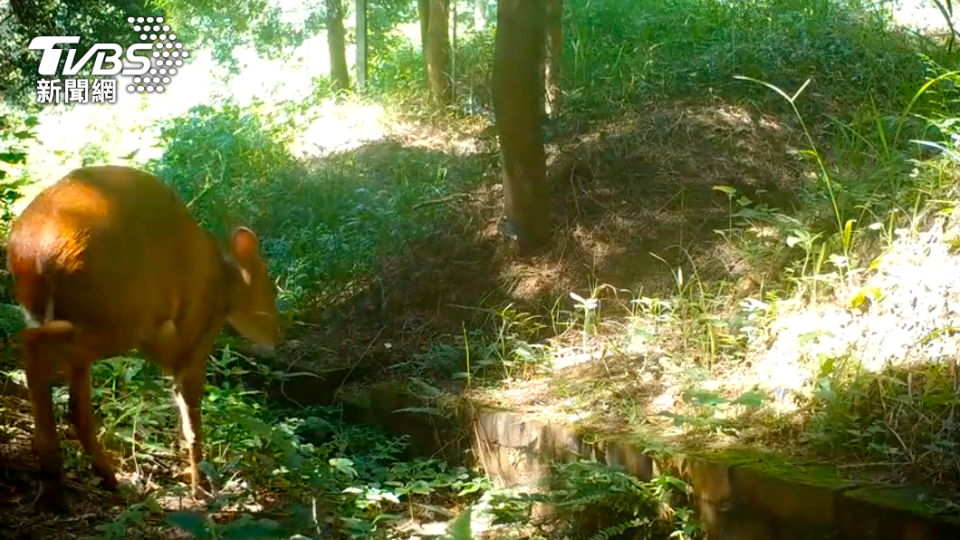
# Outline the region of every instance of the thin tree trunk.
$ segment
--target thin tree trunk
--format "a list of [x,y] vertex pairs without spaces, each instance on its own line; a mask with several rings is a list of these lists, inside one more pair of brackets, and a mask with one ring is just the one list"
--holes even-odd
[[420,26],[422,55],[424,64],[424,77],[429,88],[429,63],[428,59],[429,55],[428,51],[429,37],[429,22],[430,4],[431,0],[418,0],[418,9]]
[[357,91],[362,93],[366,85],[367,73],[367,0],[356,0],[355,4],[356,24],[356,81]]
[[474,5],[474,20],[475,28],[479,30],[484,29],[486,22],[486,18],[485,14],[486,4],[487,0],[475,0]]
[[431,95],[435,104],[442,106],[451,103],[449,78],[448,77],[450,44],[449,43],[449,0],[430,0],[428,39],[428,76],[430,83]]
[[498,0],[497,31],[494,54],[493,77],[494,110],[500,147],[506,217],[513,225],[517,234],[521,254],[534,253],[549,243],[551,236],[549,196],[546,180],[545,156],[541,124],[543,85],[542,70],[544,42],[544,0]]
[[451,38],[450,53],[449,83],[450,85],[449,93],[451,102],[456,99],[456,69],[457,43],[458,37],[457,14],[456,0],[453,0],[450,6],[451,15],[450,22],[451,26],[450,31]]
[[347,66],[345,46],[345,32],[343,20],[343,11],[342,0],[325,0],[326,6],[327,37],[330,60],[330,73],[335,91],[345,91],[349,89],[350,85],[349,71]]
[[544,65],[545,79],[545,112],[552,119],[556,119],[559,114],[562,98],[561,75],[561,68],[563,44],[562,37],[562,11],[563,5],[562,0],[546,0],[546,52]]

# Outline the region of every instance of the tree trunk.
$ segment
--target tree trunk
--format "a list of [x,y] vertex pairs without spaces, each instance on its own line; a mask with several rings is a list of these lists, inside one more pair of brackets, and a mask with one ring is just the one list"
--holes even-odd
[[449,0],[430,0],[427,58],[428,76],[433,103],[442,106],[451,103],[450,86],[448,77],[449,57]]
[[326,6],[327,37],[330,60],[330,74],[335,92],[349,90],[350,82],[346,58],[345,43],[345,32],[343,20],[343,11],[342,0],[325,0]]
[[456,97],[456,64],[458,32],[457,19],[457,7],[456,0],[453,0],[450,6],[451,15],[450,19],[450,32],[451,40],[450,45],[449,85],[450,85],[449,94],[451,102],[455,101]]
[[424,74],[425,80],[429,87],[429,64],[428,60],[429,26],[430,0],[418,0],[418,9],[420,25],[422,55],[424,63]]
[[546,181],[545,156],[541,124],[543,85],[542,70],[544,43],[544,0],[498,0],[497,29],[494,54],[493,77],[494,110],[500,147],[506,217],[513,225],[517,235],[521,254],[534,253],[549,243],[551,236],[549,196]]
[[356,81],[357,91],[362,93],[366,85],[367,73],[367,0],[356,0],[355,6],[356,20]]
[[546,0],[546,46],[544,67],[545,79],[545,110],[548,117],[554,120],[558,117],[562,98],[560,73],[561,68],[563,44],[562,37],[562,11],[563,5],[562,0]]
[[474,5],[474,22],[476,30],[480,30],[485,27],[486,19],[485,13],[486,5],[487,0],[475,0]]

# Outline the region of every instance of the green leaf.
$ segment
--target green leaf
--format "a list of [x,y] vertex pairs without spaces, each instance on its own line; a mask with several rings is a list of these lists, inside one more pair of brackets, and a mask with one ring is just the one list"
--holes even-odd
[[666,478],[667,483],[679,491],[683,492],[687,491],[689,486],[683,481],[677,478],[670,476]]
[[0,154],[0,161],[10,164],[20,164],[25,162],[27,154],[22,152],[5,152]]
[[353,466],[353,462],[351,460],[344,458],[331,458],[328,463],[337,470],[346,474],[351,477],[356,477],[358,474]]
[[468,507],[459,514],[451,524],[448,530],[449,533],[448,540],[472,540],[471,524],[472,508]]
[[277,538],[282,538],[286,536],[285,532],[280,528],[279,524],[269,519],[253,520],[252,516],[245,514],[240,518],[231,523],[220,528],[222,533],[220,537],[224,540],[243,540]]
[[717,406],[726,403],[726,401],[723,397],[716,393],[703,390],[692,390],[684,393],[683,400],[688,403],[692,402],[698,405],[705,406]]
[[96,526],[95,529],[103,533],[103,536],[108,539],[117,538],[122,538],[127,536],[127,530],[128,526],[126,520],[117,519],[118,520]]
[[852,227],[856,220],[850,218],[845,224],[843,232],[843,239],[844,245],[849,246],[852,236]]
[[673,419],[675,426],[680,426],[687,422],[688,420],[686,416],[677,414],[669,411],[660,411],[657,415],[667,417]]
[[260,436],[267,438],[271,435],[273,430],[271,426],[267,424],[261,419],[253,417],[245,417],[240,420],[240,424],[253,435]]
[[440,397],[442,394],[441,390],[429,384],[425,381],[419,378],[411,377],[411,382],[412,382],[419,387],[425,397],[432,399]]
[[755,410],[761,407],[766,400],[766,396],[763,392],[755,391],[750,391],[743,393],[730,403],[735,404],[742,405],[750,410]]
[[430,494],[433,490],[428,483],[423,480],[416,480],[408,485],[407,492],[422,495],[426,495]]
[[883,295],[882,291],[877,286],[865,286],[858,291],[851,299],[848,306],[853,309],[865,308],[868,300],[875,302],[881,299]]
[[831,375],[834,371],[836,362],[836,358],[832,357],[826,357],[822,362],[820,368],[820,374],[824,376]]

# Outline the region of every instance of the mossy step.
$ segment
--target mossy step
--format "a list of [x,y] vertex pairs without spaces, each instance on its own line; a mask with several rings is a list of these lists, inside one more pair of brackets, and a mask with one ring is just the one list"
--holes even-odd
[[960,537],[960,519],[955,502],[924,486],[886,486],[831,465],[802,463],[779,454],[747,448],[702,452],[689,452],[665,448],[653,441],[633,437],[583,433],[566,426],[546,423],[509,411],[469,406],[465,410],[473,432],[473,448],[489,476],[501,484],[537,482],[546,474],[548,462],[556,460],[590,459],[621,467],[639,478],[648,480],[661,473],[668,473],[683,479],[691,486],[693,502],[707,526],[710,538],[728,538],[740,540],[783,538],[836,538],[874,540],[897,539],[937,540]]

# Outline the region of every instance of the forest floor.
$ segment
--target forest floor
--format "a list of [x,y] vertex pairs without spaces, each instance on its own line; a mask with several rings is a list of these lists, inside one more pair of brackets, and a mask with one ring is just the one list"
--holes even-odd
[[[399,122],[383,127],[385,139],[340,150],[367,161],[392,160],[400,153],[426,150],[456,156],[452,162],[472,160],[463,171],[483,170],[483,180],[466,193],[424,203],[455,206],[458,210],[441,235],[414,242],[393,259],[381,261],[368,287],[296,318],[278,354],[275,370],[294,372],[354,371],[348,389],[383,381],[385,374],[402,384],[414,376],[456,393],[463,388],[452,375],[461,370],[465,329],[487,335],[501,330],[534,344],[551,338],[569,342],[574,331],[571,291],[589,299],[599,284],[616,284],[616,289],[602,295],[603,326],[611,325],[610,335],[622,335],[631,313],[630,298],[669,298],[677,293],[677,271],[696,278],[703,287],[735,281],[742,288],[737,295],[753,294],[775,275],[754,274],[716,231],[727,227],[730,218],[727,196],[713,186],[732,186],[752,199],[786,210],[796,203],[795,187],[802,177],[795,151],[801,139],[792,123],[717,99],[638,104],[614,121],[574,126],[555,135],[547,146],[555,240],[548,252],[522,260],[497,227],[503,208],[491,125],[478,124],[454,128]],[[500,386],[483,385],[472,396],[555,420],[570,421],[569,409],[591,410],[590,428],[620,432],[631,427],[613,404],[616,396],[630,396],[632,418],[658,419],[657,412],[671,405],[656,395],[674,395],[681,383],[667,375],[654,390],[647,381],[657,352],[594,355],[599,349],[565,344],[551,353],[551,365],[504,366]],[[13,434],[1,446],[7,464],[4,500],[27,512],[28,470],[35,466],[29,447],[29,405],[21,387],[5,411],[19,411],[3,422]],[[85,489],[79,516],[50,526],[75,534],[97,523],[109,496]],[[305,384],[288,384],[283,397],[302,404],[325,403],[336,396],[317,396],[316,386],[304,379]],[[25,514],[11,521],[40,537],[51,532]],[[184,501],[168,501],[174,510]],[[499,345],[516,348],[519,341]],[[305,156],[307,162],[323,156]]]
[[[726,350],[742,349],[731,337],[743,317],[744,302],[769,300],[791,258],[753,257],[723,232],[733,232],[729,194],[714,187],[729,186],[738,194],[785,216],[796,213],[801,185],[810,181],[798,152],[805,142],[794,121],[714,97],[638,104],[613,121],[580,124],[556,134],[547,146],[554,234],[552,248],[537,257],[517,258],[514,243],[501,235],[502,195],[496,171],[495,143],[490,125],[451,128],[403,123],[386,128],[385,139],[341,151],[369,161],[390,160],[400,153],[426,150],[454,156],[448,176],[483,171],[481,182],[466,192],[423,203],[454,206],[456,218],[446,223],[443,234],[413,242],[392,259],[380,261],[365,287],[296,317],[273,368],[288,373],[351,371],[350,382],[332,395],[319,395],[310,378],[286,385],[282,396],[298,404],[328,403],[339,392],[391,379],[402,385],[414,378],[456,395],[603,433],[635,433],[678,449],[748,447],[781,451],[807,462],[840,464],[859,477],[885,483],[924,479],[923,471],[894,462],[872,464],[846,452],[827,454],[803,444],[803,413],[771,398],[796,371],[772,375],[758,350],[723,357]],[[49,521],[30,515],[30,471],[36,467],[29,445],[29,405],[19,387],[3,409],[7,435],[0,446],[4,464],[1,499],[19,511],[7,512],[1,538],[75,537],[92,532],[106,517],[122,512],[124,499],[101,493],[79,478],[70,481],[82,494],[75,518]],[[479,346],[474,359],[487,380],[465,393],[458,373],[465,371],[463,350]],[[137,530],[147,538],[186,538],[159,523]],[[599,299],[593,323],[585,323],[583,309],[571,295]],[[163,458],[156,474],[172,481],[177,465]],[[742,406],[743,396],[762,396],[763,408]],[[185,499],[164,501],[168,510],[184,509]],[[949,474],[943,487],[957,486]]]
[[[523,259],[501,231],[502,202],[494,128],[486,118],[418,120],[378,113],[369,105],[330,111],[338,122],[320,119],[295,142],[299,165],[309,174],[334,164],[363,164],[363,174],[400,184],[428,169],[462,190],[416,201],[398,225],[442,209],[442,222],[428,235],[417,236],[296,315],[270,368],[287,377],[279,392],[287,401],[310,406],[330,403],[342,392],[385,382],[424,385],[444,393],[603,433],[631,433],[679,449],[747,447],[779,451],[802,461],[831,464],[880,483],[924,482],[945,490],[941,506],[956,510],[960,501],[960,465],[955,448],[958,371],[953,357],[960,344],[952,328],[960,325],[960,259],[951,250],[960,229],[952,216],[959,170],[948,154],[912,149],[885,153],[862,125],[838,120],[844,109],[824,86],[807,89],[820,115],[803,126],[787,106],[713,90],[621,102],[603,113],[568,108],[546,143],[554,239],[546,253]],[[69,484],[82,494],[75,517],[47,520],[30,512],[36,462],[29,448],[30,418],[23,387],[7,378],[0,413],[0,503],[12,509],[0,517],[0,538],[63,538],[89,535],[124,510],[123,500],[93,488],[71,452]],[[180,467],[174,455],[153,448],[147,483],[170,483]],[[151,538],[189,537],[154,524],[130,531]],[[324,390],[312,374],[349,373],[348,383]],[[267,517],[285,502],[272,497],[250,512]],[[128,459],[125,474],[142,478],[141,464]],[[4,348],[4,368],[15,365],[14,351]],[[823,158],[823,170],[810,157],[811,143]],[[178,509],[183,501],[163,499],[167,509]],[[831,202],[834,178],[841,202]],[[333,140],[323,137],[349,131],[352,135]]]

